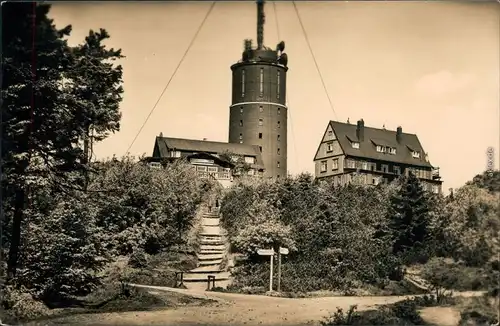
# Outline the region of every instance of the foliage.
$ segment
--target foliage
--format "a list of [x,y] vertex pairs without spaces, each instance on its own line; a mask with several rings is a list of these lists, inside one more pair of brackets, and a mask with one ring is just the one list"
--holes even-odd
[[247,174],[248,171],[251,170],[251,164],[245,162],[244,157],[240,155],[234,154],[233,152],[229,151],[225,151],[219,155],[220,158],[233,165],[232,171],[233,169],[234,174],[239,175],[243,175]]
[[130,257],[128,263],[131,267],[136,268],[143,268],[147,266],[148,264],[148,259],[147,255],[143,250],[139,249],[133,252]]
[[98,210],[85,194],[80,194],[78,198],[68,197],[56,198],[53,210],[47,214],[41,214],[32,208],[23,233],[23,243],[20,260],[20,272],[15,280],[27,288],[38,297],[46,299],[55,295],[86,295],[100,283],[96,273],[101,270],[106,261],[106,252],[101,240],[102,229],[96,226],[95,220]]
[[431,291],[435,292],[436,296],[438,302],[440,302],[444,296],[447,290],[455,288],[455,287],[458,282],[458,273],[460,266],[456,263],[451,261],[447,261],[443,258],[433,258],[426,264],[421,276],[431,285]]
[[357,306],[355,305],[350,307],[346,313],[341,308],[337,308],[337,311],[333,313],[328,317],[321,321],[321,326],[350,325],[427,325],[420,316],[418,310],[420,300],[410,299],[405,299],[394,304],[382,306],[375,310],[370,310],[362,312],[356,312]]
[[2,320],[3,322],[10,323],[17,323],[42,317],[48,315],[49,309],[41,302],[36,300],[23,288],[19,289],[9,286],[4,289],[4,297],[2,301],[3,308],[5,309],[6,314]]
[[75,176],[67,172],[87,170],[84,152],[79,145],[84,135],[88,135],[89,124],[96,131],[95,140],[104,139],[108,131],[116,131],[119,127],[118,106],[121,100],[121,69],[104,61],[122,57],[118,51],[108,50],[99,42],[110,36],[102,29],[97,38],[91,38],[96,35],[91,32],[84,45],[71,49],[65,39],[71,33],[71,26],[58,30],[48,15],[51,6],[43,4],[15,2],[3,5],[2,17],[5,28],[2,37],[3,48],[2,59],[3,70],[2,81],[2,170],[7,177],[2,183],[2,203],[7,214],[5,224],[6,243],[9,247],[8,275],[11,280],[17,272],[23,221],[26,217],[25,203],[33,199],[38,189],[51,184],[65,190],[81,184]]
[[411,173],[404,181],[400,191],[390,197],[391,205],[388,218],[389,217],[391,233],[394,242],[392,251],[396,255],[401,256],[406,263],[412,263],[421,258],[425,258],[426,249],[425,247],[426,241],[429,235],[429,226],[430,222],[429,213],[429,201],[427,196],[415,175]]
[[197,208],[201,202],[204,192],[203,187],[204,183],[188,165],[181,162],[176,162],[168,165],[163,169],[153,169],[142,163],[137,163],[130,157],[125,157],[120,160],[114,160],[100,163],[98,169],[103,172],[96,175],[89,185],[89,190],[100,190],[95,195],[96,200],[100,202],[100,208],[97,214],[97,225],[104,230],[104,240],[106,249],[111,251],[113,255],[131,254],[135,248],[142,248],[149,254],[155,254],[169,247],[186,243],[187,232],[191,227],[195,217]]
[[481,174],[476,175],[472,180],[466,183],[468,185],[473,185],[479,188],[488,190],[489,192],[496,193],[500,193],[500,170],[496,170],[492,171],[486,171]]

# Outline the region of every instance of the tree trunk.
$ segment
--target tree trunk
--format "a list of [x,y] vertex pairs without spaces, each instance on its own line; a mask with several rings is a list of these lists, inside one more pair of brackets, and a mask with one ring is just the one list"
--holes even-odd
[[11,242],[9,252],[7,270],[7,278],[9,279],[13,278],[16,274],[21,240],[21,227],[24,214],[26,194],[24,189],[17,189],[16,191],[14,207],[14,214],[12,223],[12,227]]

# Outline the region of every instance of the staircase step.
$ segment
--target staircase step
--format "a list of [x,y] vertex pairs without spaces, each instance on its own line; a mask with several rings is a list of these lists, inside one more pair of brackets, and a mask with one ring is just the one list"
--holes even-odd
[[218,218],[203,218],[202,221],[202,225],[205,226],[219,226],[220,222],[220,219]]
[[200,239],[200,245],[224,245],[224,242],[220,239],[213,240],[205,239]]
[[215,254],[211,252],[207,253],[203,253],[205,254],[199,253],[198,255],[198,259],[199,261],[210,260],[214,260],[223,259],[224,254],[222,253],[217,253]]
[[225,251],[226,248],[225,247],[223,244],[201,244],[200,247],[200,251],[209,250],[220,250]]
[[200,267],[203,266],[216,266],[221,264],[222,263],[222,259],[217,259],[219,260],[209,260],[199,261],[198,264]]
[[186,282],[207,282],[208,280],[208,275],[212,275],[215,276],[215,281],[224,281],[229,279],[229,272],[219,272],[217,273],[196,274],[185,273],[184,276],[183,281]]
[[199,257],[207,256],[212,255],[223,255],[225,253],[225,249],[223,250],[203,250],[198,253]]
[[220,268],[212,266],[200,266],[202,267],[197,267],[189,271],[189,273],[217,273],[221,272]]
[[213,233],[203,232],[203,231],[199,234],[201,238],[203,238],[210,239],[208,238],[218,239],[222,238],[223,234],[221,233]]

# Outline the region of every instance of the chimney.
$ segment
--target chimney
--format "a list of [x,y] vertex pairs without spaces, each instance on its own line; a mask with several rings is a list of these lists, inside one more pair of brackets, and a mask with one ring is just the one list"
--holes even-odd
[[364,141],[364,123],[363,119],[359,120],[358,119],[357,124],[356,135],[358,139],[360,142]]
[[396,140],[399,142],[401,142],[402,138],[402,128],[403,127],[399,126],[397,128],[396,136]]
[[163,137],[163,133],[161,132],[160,131],[159,137],[162,138]]
[[203,138],[203,141],[207,141],[207,138]]

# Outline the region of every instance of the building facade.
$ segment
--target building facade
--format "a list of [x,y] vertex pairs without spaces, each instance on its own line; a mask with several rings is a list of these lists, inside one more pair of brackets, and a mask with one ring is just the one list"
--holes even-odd
[[[174,161],[180,159],[184,159],[191,164],[201,178],[210,178],[218,181],[224,186],[230,186],[235,176],[241,175],[242,172],[237,170],[237,162],[242,161],[246,167],[244,174],[255,176],[262,176],[264,172],[264,168],[261,155],[258,147],[244,144],[232,144],[202,140],[196,140],[164,137],[161,135],[156,138],[152,157],[146,159],[152,167],[160,167],[162,163]],[[229,153],[231,157],[226,157]]]
[[241,59],[238,63],[231,66],[232,74],[232,103],[230,107],[229,128],[229,142],[253,145],[258,146],[262,154],[263,161],[266,168],[264,173],[264,177],[287,177],[287,118],[286,93],[287,55],[283,52],[285,43],[281,42],[276,51],[263,46],[263,3],[261,0],[258,4],[258,41],[257,48],[253,49],[249,40]]
[[415,134],[402,133],[402,128],[398,127],[396,131],[366,127],[362,119],[355,124],[345,123],[334,121],[329,122],[314,158],[316,179],[333,178],[335,184],[342,185],[349,183],[356,183],[376,185],[385,182],[390,182],[402,175],[407,175],[411,171],[422,183],[425,190],[441,194],[442,188],[442,183],[438,168],[432,166],[418,138]]

